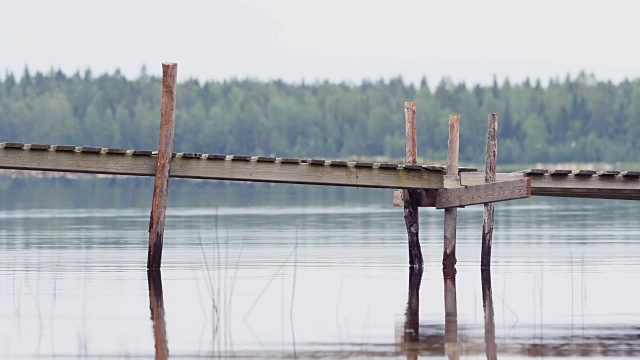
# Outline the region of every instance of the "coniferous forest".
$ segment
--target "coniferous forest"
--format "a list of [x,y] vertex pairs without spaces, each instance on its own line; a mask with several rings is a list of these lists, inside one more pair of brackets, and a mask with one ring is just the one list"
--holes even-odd
[[[386,81],[365,81],[356,85],[325,82],[290,84],[279,81],[233,80],[202,82],[195,80],[182,81],[178,88],[175,140],[174,151],[258,155],[289,157],[352,158],[360,156],[385,156],[397,159],[404,159],[404,101],[416,101],[418,112],[418,156],[432,160],[444,160],[446,156],[449,114],[461,113],[461,161],[483,163],[486,138],[487,113],[499,113],[499,162],[503,164],[545,162],[636,162],[640,161],[640,80],[624,81],[618,84],[596,80],[593,76],[582,73],[573,78],[525,81],[515,85],[506,80],[489,86],[469,85],[444,79],[431,89],[424,78],[419,86],[404,83],[400,77]],[[26,68],[21,76],[7,73],[0,82],[0,142],[5,141],[146,149],[157,149],[161,87],[161,78],[146,75],[144,69],[136,80],[127,79],[118,72],[94,76],[90,70],[70,75],[57,71],[31,74]]]

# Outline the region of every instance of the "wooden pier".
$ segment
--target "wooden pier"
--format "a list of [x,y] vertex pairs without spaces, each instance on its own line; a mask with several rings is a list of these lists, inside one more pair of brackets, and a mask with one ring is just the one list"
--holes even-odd
[[154,194],[150,222],[148,269],[159,270],[161,260],[166,202],[170,177],[215,180],[283,183],[397,189],[394,194],[394,206],[404,206],[409,243],[409,261],[412,266],[422,267],[422,257],[418,236],[418,206],[445,209],[445,224],[443,268],[455,274],[455,246],[457,209],[468,205],[485,204],[485,216],[482,235],[482,268],[489,268],[493,226],[493,206],[495,202],[539,196],[640,200],[640,172],[636,171],[547,170],[543,169],[531,169],[513,173],[495,173],[497,157],[497,114],[489,114],[487,153],[484,174],[472,168],[458,167],[460,115],[450,115],[447,166],[416,164],[416,104],[412,102],[405,103],[406,134],[407,138],[405,164],[316,159],[282,158],[264,156],[188,153],[173,153],[173,137],[175,121],[177,65],[173,63],[163,63],[163,78],[160,137],[158,151],[86,146],[38,144],[11,142],[0,143],[0,169],[7,169],[138,176],[155,176]]

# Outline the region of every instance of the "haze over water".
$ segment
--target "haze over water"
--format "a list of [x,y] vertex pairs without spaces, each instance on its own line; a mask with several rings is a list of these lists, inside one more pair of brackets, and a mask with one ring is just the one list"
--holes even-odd
[[479,265],[482,206],[468,207],[459,211],[456,279],[444,280],[441,270],[443,212],[421,208],[421,241],[426,264],[422,277],[409,274],[405,226],[401,209],[392,207],[392,191],[280,185],[178,186],[172,179],[166,225],[162,277],[147,278],[146,259],[151,190],[120,186],[80,190],[61,188],[0,191],[0,320],[0,357],[153,357],[166,349],[172,357],[369,357],[414,358],[418,356],[493,358],[492,345],[495,340],[498,358],[535,356],[562,357],[638,356],[640,352],[639,295],[634,285],[640,275],[640,231],[637,202],[539,198],[497,204],[491,277],[482,278]]

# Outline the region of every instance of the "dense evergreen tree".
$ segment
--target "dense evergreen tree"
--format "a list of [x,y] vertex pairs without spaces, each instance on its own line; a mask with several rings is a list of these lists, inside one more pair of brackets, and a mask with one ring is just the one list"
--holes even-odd
[[[326,82],[311,84],[288,84],[281,81],[228,80],[221,82],[184,81],[179,84],[175,141],[175,151],[309,157],[345,158],[357,156],[387,156],[401,159],[404,154],[404,101],[417,101],[419,155],[434,160],[444,160],[446,155],[448,114],[461,113],[461,159],[468,162],[483,163],[487,114],[496,111],[499,115],[500,163],[529,163],[543,161],[640,161],[640,80],[626,81],[619,84],[598,81],[591,75],[581,73],[575,78],[551,79],[545,88],[538,79],[513,85],[507,79],[500,86],[496,78],[490,86],[456,84],[446,77],[431,91],[425,77],[418,88],[397,78],[386,81],[364,81],[359,85],[338,84]],[[30,143],[64,143],[82,145],[153,149],[157,146],[161,85],[160,78],[149,76],[143,67],[137,80],[126,80],[119,71],[94,77],[90,70],[68,76],[60,71],[32,74],[26,67],[19,80],[11,73],[6,73],[0,84],[0,141],[20,141]]]

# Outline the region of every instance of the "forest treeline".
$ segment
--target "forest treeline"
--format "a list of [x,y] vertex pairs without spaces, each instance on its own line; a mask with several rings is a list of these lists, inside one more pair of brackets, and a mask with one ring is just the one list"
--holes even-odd
[[[445,161],[448,133],[448,115],[454,113],[461,114],[460,160],[478,164],[484,161],[487,115],[493,112],[499,113],[499,145],[498,158],[500,163],[519,163],[581,161],[640,161],[640,80],[626,81],[616,84],[596,80],[592,75],[582,73],[574,78],[552,79],[545,83],[526,80],[519,84],[511,84],[508,80],[488,86],[470,86],[444,79],[433,89],[428,88],[425,78],[419,86],[404,83],[400,77],[386,81],[363,81],[360,85],[339,84],[326,82],[290,84],[279,81],[234,80],[201,82],[194,80],[182,81],[178,87],[174,151],[295,157],[350,158],[361,156],[386,156],[402,160],[404,156],[404,101],[416,101],[418,114],[418,156],[432,160]],[[91,70],[71,75],[58,71],[31,74],[26,68],[22,75],[6,74],[0,82],[0,141],[153,149],[157,148],[161,86],[161,78],[148,76],[143,70],[137,79],[127,79],[118,72],[93,77]]]

